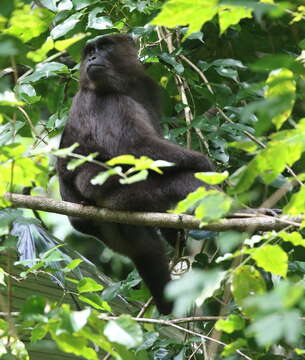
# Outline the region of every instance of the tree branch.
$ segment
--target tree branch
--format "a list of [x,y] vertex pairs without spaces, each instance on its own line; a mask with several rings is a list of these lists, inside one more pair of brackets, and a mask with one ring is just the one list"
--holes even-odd
[[286,217],[288,216],[275,217],[263,215],[256,216],[252,216],[248,218],[240,218],[224,219],[216,223],[211,223],[207,225],[200,227],[200,222],[192,215],[142,212],[114,211],[107,209],[92,206],[88,206],[37,196],[30,196],[11,193],[5,193],[4,198],[12,203],[13,207],[18,207],[44,211],[66,215],[99,220],[108,222],[161,227],[167,227],[179,229],[197,229],[213,231],[226,231],[233,230],[243,232],[250,230],[261,231],[280,230],[290,225],[299,226],[302,220],[303,216]]

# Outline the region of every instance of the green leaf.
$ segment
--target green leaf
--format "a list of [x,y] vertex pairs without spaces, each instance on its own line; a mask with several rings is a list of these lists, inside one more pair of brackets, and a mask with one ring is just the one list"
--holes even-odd
[[188,312],[195,301],[198,306],[201,306],[205,300],[213,295],[215,291],[219,288],[226,274],[226,272],[216,269],[208,271],[203,271],[195,269],[185,274],[178,280],[169,283],[166,288],[166,294],[170,299],[175,300],[174,311],[173,311],[176,316],[181,316]]
[[91,309],[89,308],[79,311],[71,311],[67,305],[63,305],[61,317],[62,322],[59,328],[62,331],[66,331],[70,333],[77,332],[81,330],[87,323],[89,317],[91,313]]
[[288,118],[291,114],[294,105],[295,99],[296,85],[293,72],[287,69],[283,68],[271,72],[266,82],[267,86],[265,93],[266,99],[271,98],[280,97],[284,103],[285,109],[281,108],[279,114],[272,118],[272,121],[275,125],[278,130]]
[[49,78],[53,76],[55,76],[59,74],[69,74],[69,70],[67,66],[63,64],[55,62],[49,62],[47,63],[42,63],[38,64],[34,72],[30,75],[22,79],[22,84],[27,83],[36,82],[39,80]]
[[195,173],[195,177],[207,184],[214,185],[222,183],[228,176],[230,174],[226,171],[222,172],[224,173],[209,172]]
[[98,310],[109,312],[112,310],[106,301],[102,301],[101,297],[98,294],[94,293],[87,293],[85,294],[79,295],[78,298],[82,301],[88,304]]
[[98,153],[92,153],[87,156],[82,157],[84,158],[78,159],[79,158],[71,160],[70,160],[67,165],[67,170],[73,171],[74,170],[78,167],[87,162],[91,162],[94,158],[98,156]]
[[57,8],[58,12],[62,11],[71,10],[73,8],[73,4],[71,0],[61,0],[57,6]]
[[183,200],[179,202],[174,210],[170,210],[169,212],[174,213],[181,213],[195,210],[195,216],[203,222],[215,221],[221,218],[231,209],[232,199],[225,194],[219,191],[215,190],[207,190],[203,187],[199,187],[197,190],[191,193]]
[[175,57],[170,55],[171,54],[165,53],[163,53],[159,55],[159,58],[165,62],[173,67],[178,74],[182,74],[184,71],[184,66],[180,63],[176,61]]
[[92,348],[87,346],[89,344],[88,343],[87,339],[82,336],[80,336],[73,334],[62,333],[59,335],[55,334],[55,332],[52,332],[52,337],[60,349],[66,352],[72,353],[78,356],[81,356],[88,360],[98,360],[98,358],[97,354]]
[[236,148],[247,152],[252,153],[256,151],[257,147],[257,145],[251,141],[237,141],[235,142],[231,142],[227,145],[230,147]]
[[293,194],[288,204],[284,207],[283,212],[283,213],[291,215],[305,214],[305,201],[304,203],[305,195],[305,186],[303,185],[297,193]]
[[239,267],[233,272],[232,281],[232,293],[234,297],[236,304],[241,307],[242,311],[248,316],[253,316],[253,307],[247,306],[244,303],[246,298],[258,295],[265,293],[266,289],[265,281],[259,272],[252,266],[246,265]]
[[53,155],[64,158],[72,154],[73,152],[79,145],[78,143],[74,143],[74,144],[67,148],[57,149],[59,150],[53,151]]
[[216,322],[215,327],[215,329],[219,331],[223,331],[230,334],[236,331],[244,329],[245,325],[245,320],[241,317],[237,315],[232,314],[226,319],[220,319]]
[[54,15],[48,10],[43,8],[37,7],[32,9],[30,5],[24,5],[23,7],[18,9],[14,10],[13,14],[10,20],[10,26],[5,32],[9,34],[13,35],[19,38],[25,42],[37,37],[46,31],[47,31]]
[[292,311],[287,311],[282,314],[274,314],[268,315],[258,320],[251,325],[248,329],[249,333],[254,332],[257,343],[261,346],[271,345],[276,343],[283,337],[287,343],[292,345],[296,343],[299,338],[301,334],[302,328],[302,324],[301,315],[299,310],[290,310]]
[[99,284],[94,280],[90,278],[86,278],[86,277],[80,280],[77,286],[79,293],[90,292],[95,291],[99,291],[103,290],[104,287],[100,284]]
[[18,94],[18,98],[23,101],[30,105],[35,103],[41,100],[41,96],[37,96],[35,88],[32,85],[28,84],[21,84],[16,86],[16,93]]
[[292,243],[295,246],[300,246],[305,247],[305,240],[300,233],[295,231],[290,233],[289,233],[282,231],[277,235],[284,241]]
[[108,16],[99,16],[99,14],[104,13],[105,13],[105,11],[103,7],[97,7],[90,11],[88,18],[88,23],[87,27],[100,30],[104,30],[113,27],[113,24],[111,20]]
[[65,271],[69,271],[73,270],[77,267],[78,267],[81,262],[82,264],[83,260],[81,259],[75,259],[73,260],[66,266],[65,267],[63,270]]
[[107,160],[107,165],[112,166],[125,164],[123,165],[134,165],[136,161],[136,158],[132,155],[121,155],[116,157],[115,157],[108,161]]
[[252,18],[252,9],[245,6],[225,5],[220,5],[218,14],[219,18],[220,30],[220,34],[223,34],[231,25],[235,25],[239,23],[241,19],[248,18]]
[[247,346],[247,342],[246,339],[240,338],[238,338],[238,339],[229,344],[226,345],[223,350],[221,354],[222,356],[227,357],[234,354],[235,352],[237,352],[235,351]]
[[186,36],[189,36],[191,33],[200,31],[201,27],[208,21],[213,19],[217,12],[217,8],[218,0],[203,0],[199,1],[179,0],[169,0],[164,4],[160,13],[152,20],[151,24],[165,26],[172,28],[176,26],[181,25],[189,24],[189,28]]
[[54,43],[52,39],[53,38],[48,37],[44,44],[37,50],[28,52],[27,55],[27,57],[35,62],[40,62],[46,58],[49,51],[53,49],[54,47]]
[[215,69],[217,73],[221,76],[225,77],[230,78],[236,82],[238,83],[239,81],[238,76],[238,72],[236,70],[224,67],[218,67]]
[[73,3],[76,10],[80,10],[84,8],[92,5],[96,3],[100,2],[100,0],[73,0]]
[[135,321],[128,315],[122,315],[116,320],[108,322],[104,330],[105,336],[111,341],[125,346],[127,349],[136,347],[140,345],[143,341],[143,335],[142,330],[139,324]]
[[33,329],[31,333],[31,342],[35,343],[37,341],[42,339],[46,336],[48,332],[48,328],[47,324],[42,323],[38,323]]
[[79,13],[75,13],[69,17],[63,22],[59,24],[52,29],[50,34],[53,39],[57,39],[63,36],[73,29],[79,22],[83,14],[80,11]]
[[54,46],[54,48],[60,51],[63,51],[69,48],[70,46],[83,39],[86,35],[82,33],[81,33],[73,35],[71,38],[55,41]]
[[122,172],[122,168],[120,167],[115,167],[115,168],[105,171],[101,172],[93,178],[91,180],[91,184],[94,185],[100,185],[104,184],[109,177],[113,175],[123,175]]
[[46,299],[44,297],[40,296],[36,296],[32,295],[34,296],[29,297],[24,304],[23,304],[21,313],[28,320],[36,317],[36,315],[43,315],[45,310],[46,303]]
[[132,176],[127,177],[127,178],[121,179],[118,181],[122,184],[130,184],[141,181],[146,180],[148,176],[148,172],[147,170],[143,170]]
[[271,274],[279,275],[286,278],[288,266],[288,256],[286,252],[278,245],[266,245],[261,247],[257,249],[253,252],[251,256],[256,262],[258,266],[262,268],[266,271],[273,273]]
[[0,93],[0,106],[11,106],[13,107],[18,106],[22,106],[23,104],[23,102],[18,100],[15,95],[14,92],[7,90],[2,93]]
[[[238,193],[245,192],[253,183],[256,176],[260,175],[266,183],[270,183],[276,179],[280,173],[284,171],[286,165],[290,166],[300,159],[301,155],[305,150],[305,119],[301,119],[294,129],[281,131],[276,133],[272,136],[267,148],[260,151],[258,155],[252,160],[250,162],[247,167],[241,168],[236,172],[238,173],[232,175],[230,179],[235,185],[231,192]],[[297,200],[300,207],[300,210],[305,208],[304,202]],[[290,207],[289,203],[284,209],[285,212]],[[294,200],[294,195],[291,201],[291,205]]]

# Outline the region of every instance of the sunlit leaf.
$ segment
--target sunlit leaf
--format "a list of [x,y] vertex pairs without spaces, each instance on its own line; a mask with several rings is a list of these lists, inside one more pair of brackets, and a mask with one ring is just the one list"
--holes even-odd
[[293,72],[287,69],[283,68],[271,72],[266,82],[267,86],[265,93],[265,97],[268,98],[280,97],[285,104],[285,110],[281,109],[280,113],[271,120],[276,126],[278,130],[289,117],[292,111],[294,105],[295,99],[296,85]]
[[123,164],[130,165],[134,165],[136,161],[136,158],[132,155],[121,155],[116,157],[115,157],[108,161],[107,160],[107,165],[108,165],[112,166],[121,164],[122,166]]
[[226,319],[220,319],[216,322],[215,327],[215,329],[219,331],[223,331],[230,334],[236,331],[244,329],[245,325],[245,320],[241,317],[237,315],[232,314]]
[[287,254],[280,246],[276,245],[270,245],[266,245],[254,250],[253,254],[251,256],[256,262],[258,266],[262,268],[266,271],[268,271],[276,275],[279,275],[283,277],[286,277],[288,266],[288,258]]
[[47,31],[50,24],[54,15],[48,10],[44,8],[38,7],[32,9],[30,5],[24,5],[23,7],[18,9],[14,10],[13,15],[10,20],[10,25],[6,32],[19,38],[26,42],[38,36],[44,32]]
[[239,23],[241,19],[247,18],[251,18],[252,16],[252,9],[247,7],[242,6],[228,5],[220,5],[218,14],[219,18],[220,30],[220,34],[223,34],[230,26],[235,25]]
[[191,193],[183,200],[179,202],[174,210],[170,210],[169,212],[176,213],[181,213],[189,211],[195,211],[195,216],[202,221],[205,222],[213,221],[221,218],[230,210],[232,202],[231,198],[225,194],[217,190],[208,190],[203,187],[199,187],[197,190]]
[[72,37],[68,39],[54,41],[54,48],[60,51],[63,51],[70,47],[70,46],[83,39],[86,35],[81,33],[80,34],[76,34]]
[[227,357],[234,354],[236,351],[242,349],[242,348],[247,346],[247,342],[246,339],[242,338],[239,338],[231,343],[226,345],[223,350],[221,354],[222,356]]
[[225,171],[222,173],[211,172],[195,173],[195,177],[207,184],[214,185],[222,183],[228,176],[230,174],[226,171]]
[[78,298],[82,301],[96,309],[99,310],[110,312],[111,310],[111,308],[106,301],[103,301],[99,295],[95,293],[82,293],[82,295],[79,295]]
[[48,37],[44,44],[38,49],[37,50],[28,52],[27,57],[35,62],[39,62],[43,60],[47,57],[48,52],[54,48],[54,43],[52,39],[53,38]]
[[122,173],[122,168],[120,167],[115,167],[115,168],[107,170],[107,171],[100,172],[100,173],[91,179],[91,184],[96,185],[101,185],[105,183],[107,179],[113,175],[121,175]]
[[182,25],[189,24],[189,29],[186,36],[191,34],[191,33],[200,31],[202,25],[213,18],[217,12],[217,0],[208,0],[194,1],[190,2],[189,0],[169,0],[163,5],[162,10],[152,21],[151,23],[155,25],[161,25],[173,28],[178,25]]
[[101,284],[95,283],[97,282],[93,279],[89,278],[84,278],[80,280],[77,286],[77,288],[80,294],[81,293],[95,291],[100,291],[104,288],[103,287]]
[[291,215],[305,214],[305,201],[304,203],[305,195],[305,186],[302,186],[298,192],[292,195],[292,196],[288,204],[284,207],[283,212],[283,213]]
[[277,235],[283,240],[291,243],[295,246],[300,246],[305,247],[305,240],[300,233],[295,231],[290,233],[282,231]]
[[134,175],[130,176],[126,178],[121,179],[118,181],[122,184],[130,184],[141,181],[146,180],[148,176],[148,171],[146,170],[141,170],[141,171],[137,173]]

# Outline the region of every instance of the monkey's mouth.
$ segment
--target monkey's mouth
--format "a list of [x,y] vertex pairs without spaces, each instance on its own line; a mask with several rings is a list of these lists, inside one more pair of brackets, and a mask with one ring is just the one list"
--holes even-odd
[[105,67],[104,65],[100,64],[89,64],[89,65],[87,69],[91,71],[94,70],[92,71],[98,70],[96,71],[104,69]]

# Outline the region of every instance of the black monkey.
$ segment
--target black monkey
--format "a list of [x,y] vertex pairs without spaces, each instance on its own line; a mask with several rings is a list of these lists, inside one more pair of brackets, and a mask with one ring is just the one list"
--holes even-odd
[[[124,34],[100,36],[85,46],[80,73],[80,89],[74,98],[68,121],[61,139],[60,148],[68,147],[77,142],[81,145],[75,151],[83,155],[95,152],[99,153],[98,160],[105,162],[114,157],[124,154],[131,154],[137,157],[144,155],[156,160],[164,160],[174,163],[173,167],[165,168],[163,175],[150,174],[147,180],[129,185],[121,185],[116,177],[111,177],[101,186],[91,184],[90,180],[104,169],[99,166],[88,162],[72,171],[66,170],[68,159],[58,159],[58,168],[61,195],[64,200],[77,203],[85,203],[116,210],[145,211],[165,211],[203,184],[193,176],[195,172],[212,170],[212,166],[208,158],[198,152],[187,150],[162,138],[160,123],[161,110],[159,89],[157,84],[146,75],[137,57],[137,52],[131,38]],[[154,228],[93,221],[74,217],[69,218],[75,229],[99,238],[114,250],[131,258],[154,297],[158,310],[165,315],[171,311],[171,304],[164,299],[163,291],[170,278],[167,259],[159,233]],[[168,237],[171,231],[164,231],[164,236]]]

